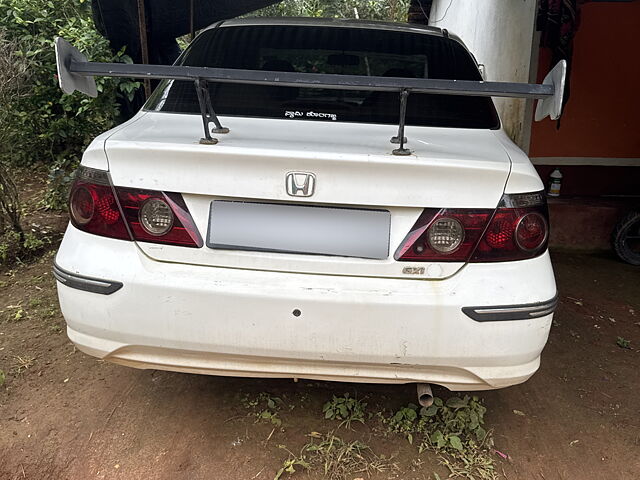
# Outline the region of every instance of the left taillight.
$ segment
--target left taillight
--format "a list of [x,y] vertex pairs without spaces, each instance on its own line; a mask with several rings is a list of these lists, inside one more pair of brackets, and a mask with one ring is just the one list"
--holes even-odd
[[70,193],[69,208],[72,225],[80,230],[102,236],[121,239],[199,248],[204,244],[190,213],[182,197],[179,193],[120,187],[113,187],[106,171],[85,167],[80,167]]
[[535,257],[546,250],[548,235],[548,212],[543,191],[523,194],[504,195],[497,209],[425,209],[394,255],[397,261],[463,262],[486,262],[520,260]]
[[78,170],[75,180],[70,192],[69,207],[71,222],[77,228],[83,231],[97,235],[126,240],[131,239],[118,204],[114,190],[111,186],[107,172],[82,166]]
[[199,248],[203,246],[203,241],[182,196],[178,193],[116,187],[119,201],[133,237],[137,241],[168,244]]

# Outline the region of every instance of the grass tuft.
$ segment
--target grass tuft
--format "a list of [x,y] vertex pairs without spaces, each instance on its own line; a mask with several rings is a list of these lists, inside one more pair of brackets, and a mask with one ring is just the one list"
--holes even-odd
[[300,466],[307,470],[316,469],[322,471],[322,478],[330,480],[342,480],[356,474],[365,474],[369,476],[375,473],[398,471],[398,465],[390,458],[374,453],[368,445],[359,440],[346,441],[336,435],[332,431],[325,434],[313,432],[307,436],[312,440],[302,447],[300,454],[296,455],[281,445],[280,447],[289,452],[289,458],[284,462],[283,466],[277,473],[274,480],[279,480],[284,473],[290,474],[295,473],[295,467]]

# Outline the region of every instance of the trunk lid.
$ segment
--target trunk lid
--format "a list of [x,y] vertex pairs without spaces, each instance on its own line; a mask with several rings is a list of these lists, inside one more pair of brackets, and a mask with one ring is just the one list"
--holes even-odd
[[[196,249],[138,242],[139,248],[156,260],[226,267],[327,274],[405,277],[404,267],[417,265],[394,261],[393,254],[424,208],[495,208],[500,200],[510,169],[510,159],[492,130],[411,127],[406,127],[407,145],[414,153],[409,156],[393,156],[390,138],[396,134],[397,127],[390,125],[230,117],[221,117],[222,124],[230,128],[229,134],[219,135],[218,145],[201,145],[202,123],[199,115],[142,112],[135,122],[113,134],[104,144],[114,185],[177,192],[182,194],[203,237],[207,236],[211,201],[218,200],[383,210],[390,211],[389,254],[386,259],[377,259],[204,248]],[[309,197],[289,196],[285,179],[288,172],[306,172],[315,174],[315,192]],[[454,274],[463,263],[443,263],[426,265],[423,273],[413,273],[410,278],[443,278]]]

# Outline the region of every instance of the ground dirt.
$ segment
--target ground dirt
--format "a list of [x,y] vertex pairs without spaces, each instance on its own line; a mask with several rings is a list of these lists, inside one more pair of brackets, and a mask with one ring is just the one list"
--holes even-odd
[[[51,273],[53,249],[33,261],[4,270],[0,278],[0,368],[7,376],[0,390],[0,479],[272,479],[289,453],[298,452],[312,431],[325,432],[337,428],[337,422],[323,419],[322,406],[334,394],[349,393],[367,400],[369,412],[393,410],[415,400],[415,387],[280,380],[240,379],[137,370],[100,361],[76,350],[66,337]],[[639,479],[640,471],[640,271],[609,256],[554,252],[553,257],[560,293],[560,304],[539,372],[523,385],[480,394],[487,406],[486,427],[493,429],[496,450],[509,458],[494,452],[498,474],[510,479]],[[375,417],[340,434],[365,441],[378,454],[394,457],[398,471],[373,474],[373,478],[425,479],[446,478],[448,473],[433,453],[420,453],[402,437],[383,435]],[[280,414],[283,423],[279,428],[248,415],[245,397],[253,398],[264,391],[283,399],[287,406]],[[307,473],[299,469],[291,478],[324,478],[318,470]],[[631,341],[629,350],[616,344],[618,336]],[[444,398],[453,394],[437,387],[436,394]],[[365,472],[347,478],[369,478]]]

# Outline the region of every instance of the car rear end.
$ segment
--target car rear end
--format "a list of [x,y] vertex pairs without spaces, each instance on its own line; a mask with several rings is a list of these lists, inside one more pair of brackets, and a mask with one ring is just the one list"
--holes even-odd
[[[542,184],[525,156],[503,135],[491,99],[419,94],[408,103],[406,136],[413,155],[401,158],[390,153],[399,104],[397,96],[382,92],[323,91],[283,87],[213,86],[209,89],[222,123],[231,130],[214,146],[197,143],[201,122],[192,85],[175,81],[161,84],[145,109],[127,124],[98,138],[87,152],[70,196],[71,221],[55,262],[60,300],[71,340],[89,354],[128,365],[200,373],[383,382],[430,382],[458,390],[497,388],[524,381],[535,372],[549,331],[556,293],[547,247],[548,223]],[[433,78],[480,79],[475,63],[459,42],[437,31],[353,23],[256,20],[226,23],[204,32],[179,62],[194,66]]]

